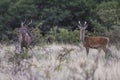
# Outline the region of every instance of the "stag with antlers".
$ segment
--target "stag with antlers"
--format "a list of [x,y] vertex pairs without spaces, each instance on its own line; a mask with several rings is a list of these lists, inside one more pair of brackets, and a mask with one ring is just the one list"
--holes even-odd
[[100,52],[101,48],[105,53],[105,58],[106,58],[108,54],[112,55],[109,53],[107,53],[111,51],[107,48],[107,46],[109,42],[109,38],[104,36],[85,36],[85,31],[88,26],[87,22],[85,21],[83,25],[82,25],[80,21],[78,22],[78,26],[80,30],[80,40],[82,41],[83,45],[86,49],[87,54],[87,56],[89,52],[89,48],[99,49]]
[[28,24],[24,24],[26,23],[26,18],[24,22],[21,22],[21,27],[19,29],[19,34],[18,39],[19,37],[19,42],[21,50],[23,50],[23,48],[24,48],[28,49],[31,42],[31,37],[28,31],[27,26],[31,24],[32,23],[32,19]]

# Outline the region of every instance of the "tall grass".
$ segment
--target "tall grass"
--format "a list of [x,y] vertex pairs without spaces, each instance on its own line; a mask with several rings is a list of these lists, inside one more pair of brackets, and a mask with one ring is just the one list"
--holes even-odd
[[80,45],[80,46],[64,44],[55,44],[51,45],[47,45],[40,47],[41,46],[36,46],[33,48],[33,52],[30,51],[30,49],[28,54],[32,54],[32,57],[27,59],[24,59],[20,61],[20,65],[17,66],[17,71],[14,75],[13,73],[16,67],[14,66],[12,61],[10,61],[10,58],[13,57],[15,48],[13,45],[9,46],[7,46],[3,45],[0,50],[1,54],[0,52],[0,80],[119,80],[120,78],[120,51],[118,50],[113,46],[110,47],[113,57],[108,58],[110,59],[105,59],[105,54],[102,50],[100,53],[95,49],[90,49],[90,52],[88,56],[86,56],[86,52],[84,47]]

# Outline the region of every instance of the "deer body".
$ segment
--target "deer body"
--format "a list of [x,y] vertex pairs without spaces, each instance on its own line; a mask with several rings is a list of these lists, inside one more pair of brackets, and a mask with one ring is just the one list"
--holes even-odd
[[31,42],[31,38],[28,32],[28,30],[26,26],[28,26],[23,24],[25,23],[21,22],[21,27],[19,29],[19,37],[18,35],[20,47],[23,51],[24,46],[27,50],[28,49]]
[[104,36],[85,36],[85,30],[88,26],[86,22],[85,22],[83,26],[80,22],[79,20],[79,25],[78,26],[80,30],[80,41],[81,39],[83,46],[86,48],[87,56],[89,52],[89,48],[97,49],[101,50],[102,48],[105,53],[105,58],[107,55],[107,53],[109,49],[108,50],[107,46],[109,42],[109,38]]
[[21,49],[24,48],[22,47],[28,48],[30,43],[30,39],[31,39],[28,33],[20,33],[19,36],[19,41]]
[[97,49],[101,47],[106,47],[109,41],[109,38],[103,36],[99,36],[91,37],[93,36],[89,37],[87,36],[86,38],[85,36],[84,46],[87,47],[93,48]]

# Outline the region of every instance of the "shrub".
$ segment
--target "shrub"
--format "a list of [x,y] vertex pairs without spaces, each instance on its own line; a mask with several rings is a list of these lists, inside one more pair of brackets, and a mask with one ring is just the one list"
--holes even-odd
[[34,43],[35,44],[40,44],[38,43],[43,42],[43,38],[40,30],[39,27],[34,27],[36,28],[33,28],[31,32],[32,40]]
[[50,34],[46,36],[45,39],[46,43],[49,43],[47,44],[55,42],[55,36],[54,36]]
[[75,43],[79,42],[79,30],[70,31],[68,30],[67,29],[54,27],[54,28],[51,29],[49,33],[49,34],[54,36],[52,36],[54,39],[55,40],[58,42],[67,43]]
[[111,45],[112,44],[120,45],[119,42],[120,44],[120,34],[119,36],[120,32],[120,26],[112,26],[113,28],[114,29],[107,33],[107,34],[110,38]]

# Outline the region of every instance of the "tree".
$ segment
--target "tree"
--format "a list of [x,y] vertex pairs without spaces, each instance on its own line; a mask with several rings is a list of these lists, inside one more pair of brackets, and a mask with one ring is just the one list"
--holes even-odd
[[97,6],[96,10],[96,14],[97,14],[99,18],[101,23],[105,25],[103,26],[107,26],[108,29],[110,29],[110,26],[117,24],[117,20],[118,16],[117,12],[118,8],[117,10],[118,4],[116,1],[110,1],[108,2],[104,2]]

